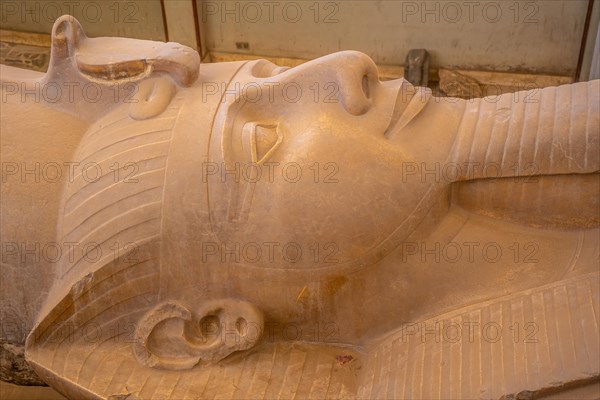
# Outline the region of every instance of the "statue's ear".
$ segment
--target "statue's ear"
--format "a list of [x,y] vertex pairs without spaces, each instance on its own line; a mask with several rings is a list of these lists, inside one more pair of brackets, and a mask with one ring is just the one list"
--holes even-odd
[[137,324],[133,346],[133,351],[138,361],[145,366],[174,370],[190,369],[200,362],[217,362],[234,352],[248,349],[257,344],[262,335],[264,324],[262,313],[250,303],[232,299],[208,301],[194,311],[177,302],[168,302],[160,304],[146,314]]

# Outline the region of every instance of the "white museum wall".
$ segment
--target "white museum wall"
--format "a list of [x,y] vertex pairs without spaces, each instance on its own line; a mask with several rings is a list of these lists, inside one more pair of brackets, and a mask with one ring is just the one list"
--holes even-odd
[[[200,28],[200,41],[196,39],[192,0],[96,0],[66,1],[4,0],[0,8],[1,29],[43,33],[49,34],[55,15],[72,12],[81,22],[89,36],[121,36],[157,40],[175,40],[191,46],[200,42],[203,55],[212,52],[309,59],[337,51],[351,49],[363,51],[372,57],[378,64],[403,65],[408,51],[414,48],[425,48],[431,53],[431,67],[541,73],[571,76],[575,74],[582,39],[588,0],[511,0],[489,1],[446,0],[442,1],[372,0],[323,0],[241,1],[197,0],[196,10]],[[597,26],[598,13],[594,13],[591,27]]]
[[203,44],[209,51],[242,53],[236,46],[236,42],[248,42],[248,53],[280,57],[313,58],[336,51],[351,49],[367,52],[378,64],[404,64],[407,52],[414,48],[425,48],[431,53],[431,67],[505,71],[523,71],[573,76],[576,70],[588,4],[587,0],[503,1],[411,1],[381,0],[305,1],[291,0],[272,2],[245,2],[200,0],[198,10],[200,23],[203,28]]
[[61,0],[1,0],[0,5],[0,28],[4,30],[12,30],[37,33],[50,34],[54,21],[60,16],[66,14],[72,15],[80,21],[87,35],[91,37],[106,36],[116,36],[166,41],[161,4],[159,0]]
[[600,79],[600,1],[595,0],[593,4],[593,8],[591,14],[589,30],[587,35],[582,62],[582,66],[580,78],[581,81]]

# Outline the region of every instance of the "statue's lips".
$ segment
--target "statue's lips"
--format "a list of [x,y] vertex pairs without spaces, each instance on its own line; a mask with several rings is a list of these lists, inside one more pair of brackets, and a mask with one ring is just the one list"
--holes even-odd
[[403,109],[404,109],[402,102],[403,97],[402,84],[401,84],[398,89],[390,122],[386,129],[384,133],[385,137],[389,138],[392,132],[397,124]]
[[415,87],[405,80],[401,78],[401,83],[397,93],[391,119],[389,124],[384,133],[385,138],[391,138],[394,134],[403,128],[425,107],[432,95],[430,89],[423,87]]

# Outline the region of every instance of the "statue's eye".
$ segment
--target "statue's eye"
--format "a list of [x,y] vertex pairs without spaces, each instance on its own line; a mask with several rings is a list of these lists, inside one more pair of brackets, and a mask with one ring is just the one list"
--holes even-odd
[[280,66],[274,69],[273,68],[272,75],[270,76],[274,76],[284,72],[290,69],[290,67],[286,66]]
[[254,77],[259,78],[266,78],[272,76],[272,71],[278,67],[274,64],[266,60],[258,60],[252,68],[251,72]]
[[290,68],[285,66],[281,67],[269,61],[265,60],[258,60],[252,68],[251,72],[254,77],[259,78],[266,78],[274,76],[287,70]]
[[277,148],[281,143],[283,139],[282,135],[277,125],[261,124],[250,122],[245,125],[243,129],[242,138],[243,147],[245,154],[249,155],[248,159],[252,162],[260,165],[269,159]]

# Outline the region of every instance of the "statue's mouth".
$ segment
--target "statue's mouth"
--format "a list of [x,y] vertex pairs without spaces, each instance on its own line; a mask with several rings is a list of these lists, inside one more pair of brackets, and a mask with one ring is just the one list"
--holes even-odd
[[397,93],[392,114],[391,120],[384,133],[384,136],[387,138],[391,137],[394,129],[397,124],[403,109],[404,109],[402,102],[405,95],[403,96],[404,91],[402,90],[404,81],[399,87]]
[[396,98],[390,122],[388,126],[384,132],[384,136],[388,139],[392,137],[403,128],[424,108],[431,96],[431,90],[424,87],[415,87],[402,78],[402,82],[399,87]]

